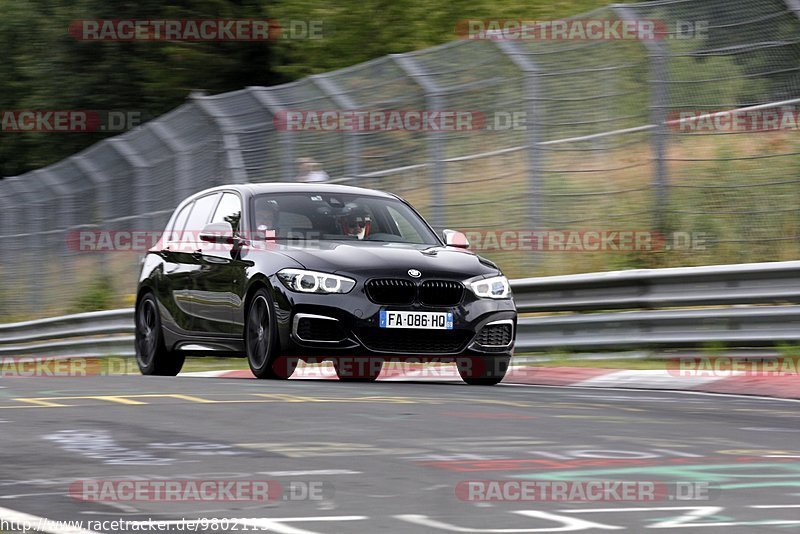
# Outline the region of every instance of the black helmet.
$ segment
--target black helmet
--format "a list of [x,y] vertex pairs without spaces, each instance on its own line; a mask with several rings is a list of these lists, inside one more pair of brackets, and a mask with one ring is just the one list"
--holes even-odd
[[369,235],[371,222],[371,218],[366,210],[354,203],[348,203],[344,208],[339,218],[339,224],[344,235],[353,236],[363,239]]

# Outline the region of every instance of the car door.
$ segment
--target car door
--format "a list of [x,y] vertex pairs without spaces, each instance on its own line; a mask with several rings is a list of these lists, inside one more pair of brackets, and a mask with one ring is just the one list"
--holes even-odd
[[[228,243],[205,242],[199,241],[199,269],[193,274],[195,317],[197,324],[197,330],[210,334],[228,336],[236,335],[238,331],[234,319],[234,313],[240,308],[240,299],[234,290],[234,286],[241,277],[237,274],[240,269],[239,246]],[[234,235],[239,236],[242,232],[242,201],[238,193],[225,191],[222,195],[208,223],[230,222]]]
[[201,242],[199,238],[199,234],[208,222],[219,199],[220,194],[216,192],[196,199],[182,232],[178,255],[179,259],[181,280],[185,282],[185,286],[181,286],[179,290],[173,292],[176,305],[187,318],[185,324],[181,326],[184,330],[197,333],[205,332],[203,322],[198,315],[202,315],[202,297],[197,295],[196,284],[196,276],[202,266]]
[[191,331],[192,317],[188,304],[188,294],[193,282],[191,277],[192,265],[191,250],[187,250],[183,242],[183,234],[190,214],[194,206],[194,202],[189,202],[176,213],[162,238],[160,254],[163,259],[163,276],[158,285],[159,301],[163,304],[162,320],[166,328],[184,333]]

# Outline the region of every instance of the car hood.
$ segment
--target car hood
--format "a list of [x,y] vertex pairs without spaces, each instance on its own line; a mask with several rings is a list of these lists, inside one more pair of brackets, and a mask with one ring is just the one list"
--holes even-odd
[[493,263],[467,250],[438,246],[391,243],[362,243],[355,245],[338,242],[323,242],[312,248],[281,246],[281,253],[302,264],[306,269],[339,274],[352,274],[364,277],[381,276],[397,276],[408,277],[408,269],[418,269],[424,278],[436,277],[465,279],[476,276],[496,274],[499,270]]

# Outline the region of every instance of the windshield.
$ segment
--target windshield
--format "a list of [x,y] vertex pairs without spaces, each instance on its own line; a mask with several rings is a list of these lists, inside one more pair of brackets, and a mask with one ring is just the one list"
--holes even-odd
[[259,195],[253,198],[251,223],[257,234],[266,238],[338,241],[338,240],[355,241],[388,242],[439,246],[440,242],[422,218],[400,200],[366,195],[319,193],[305,193],[284,193]]

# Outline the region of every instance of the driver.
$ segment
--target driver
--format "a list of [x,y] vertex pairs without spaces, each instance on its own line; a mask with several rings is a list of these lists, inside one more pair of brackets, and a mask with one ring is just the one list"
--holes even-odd
[[355,237],[360,240],[364,239],[369,235],[371,222],[369,215],[363,210],[363,209],[355,208],[342,218],[340,223],[341,225],[343,234],[351,237]]

